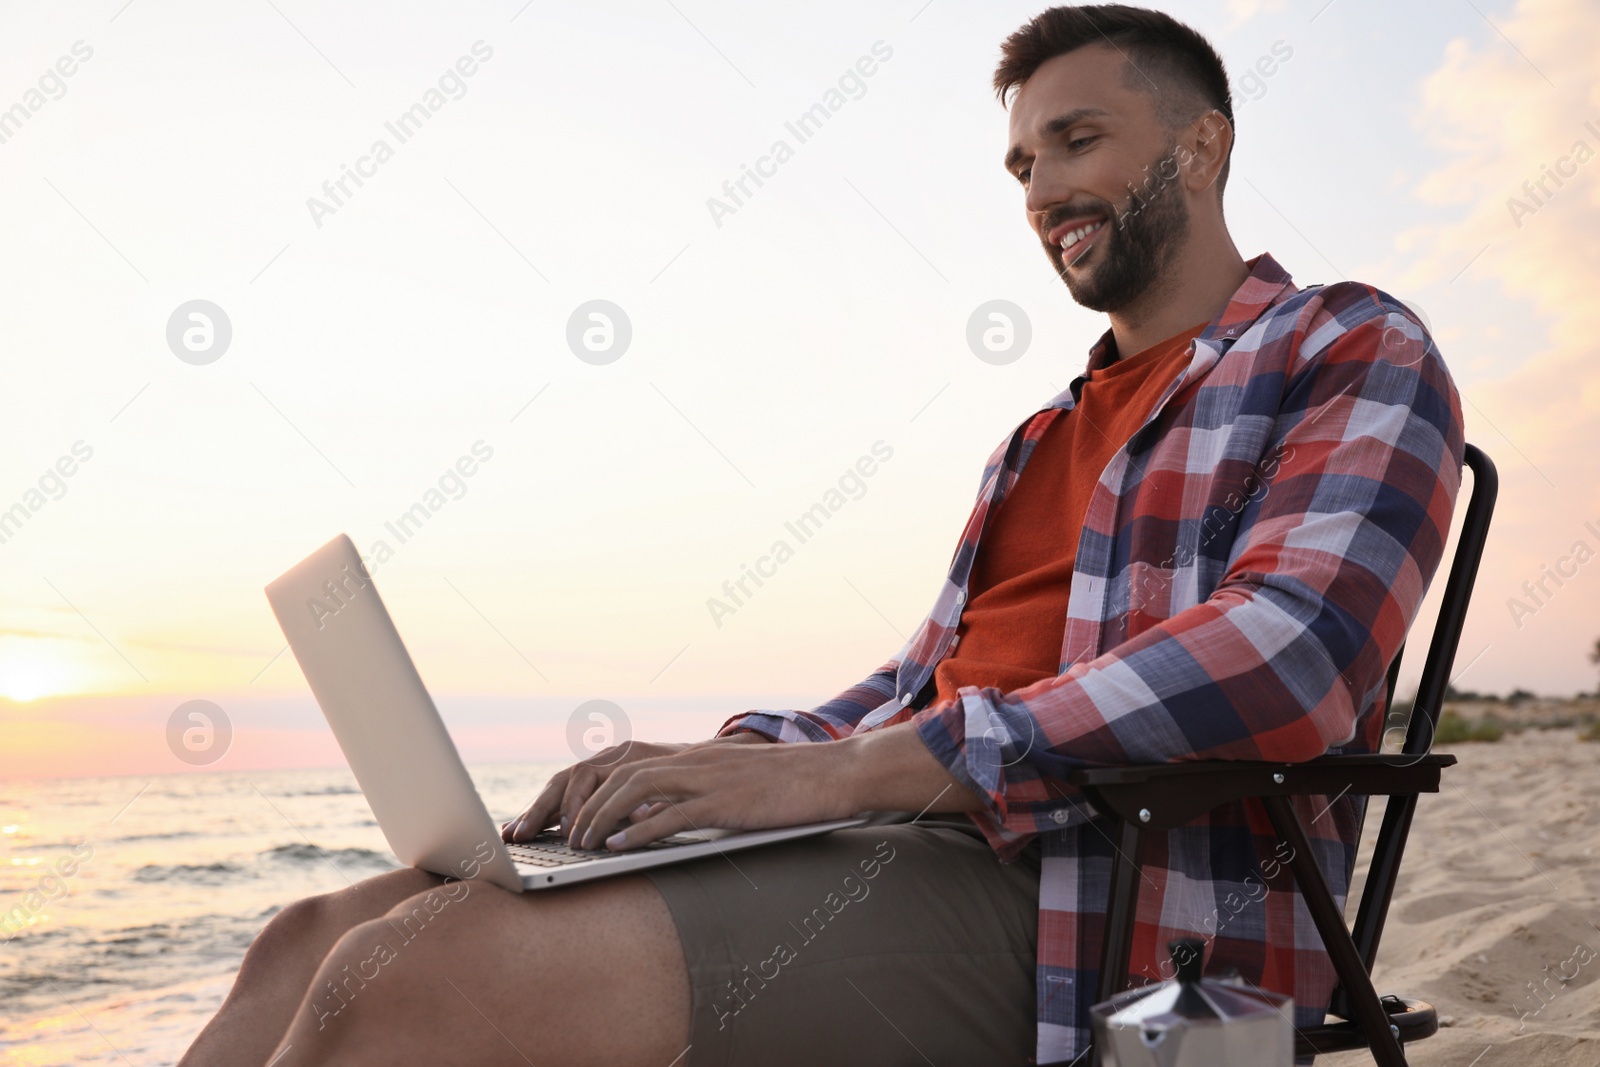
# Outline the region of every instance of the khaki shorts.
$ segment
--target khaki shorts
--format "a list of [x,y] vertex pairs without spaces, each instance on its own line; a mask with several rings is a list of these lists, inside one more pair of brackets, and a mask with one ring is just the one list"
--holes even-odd
[[959,816],[931,819],[891,813],[859,828],[645,871],[663,895],[674,917],[692,986],[689,1067],[820,1065],[1022,1064],[1029,1061],[1036,1046],[1035,969],[1040,860],[1035,844],[1013,863],[1002,865],[974,826]]

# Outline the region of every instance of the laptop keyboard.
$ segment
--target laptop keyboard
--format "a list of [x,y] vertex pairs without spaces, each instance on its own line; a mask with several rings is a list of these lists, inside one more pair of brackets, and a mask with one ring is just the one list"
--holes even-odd
[[[505,845],[508,855],[517,863],[540,867],[559,867],[574,863],[606,858],[619,858],[628,854],[602,849],[583,849],[571,847],[557,831],[545,830],[528,842]],[[702,843],[703,839],[679,834],[675,834],[650,843],[643,848],[655,849]]]

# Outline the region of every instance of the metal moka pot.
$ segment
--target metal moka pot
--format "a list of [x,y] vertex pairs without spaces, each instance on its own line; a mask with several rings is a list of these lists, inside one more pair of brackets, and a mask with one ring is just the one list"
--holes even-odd
[[1293,1003],[1292,999],[1224,980],[1201,978],[1205,942],[1198,939],[1180,939],[1168,944],[1177,973],[1176,979],[1121,993],[1091,1008],[1093,1039],[1104,1067],[1289,1067],[1294,1059]]

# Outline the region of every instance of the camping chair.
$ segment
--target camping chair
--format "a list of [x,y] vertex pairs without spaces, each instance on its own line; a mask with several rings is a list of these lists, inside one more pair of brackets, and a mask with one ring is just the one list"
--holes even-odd
[[[1097,997],[1102,1002],[1126,988],[1146,834],[1165,832],[1188,823],[1222,804],[1255,797],[1263,804],[1276,832],[1294,851],[1288,865],[1340,979],[1328,1011],[1340,1020],[1296,1032],[1296,1056],[1367,1048],[1379,1067],[1405,1067],[1403,1043],[1431,1037],[1439,1029],[1435,1007],[1419,1000],[1377,995],[1370,977],[1419,793],[1438,791],[1442,769],[1456,763],[1454,756],[1429,752],[1485,543],[1499,485],[1494,465],[1482,451],[1468,444],[1463,457],[1472,474],[1471,493],[1403,745],[1398,754],[1327,755],[1304,763],[1209,761],[1084,769],[1067,777],[1112,824],[1110,836],[1115,843]],[[1348,930],[1288,797],[1346,793],[1388,797],[1353,928]],[[1386,673],[1390,708],[1404,645]]]

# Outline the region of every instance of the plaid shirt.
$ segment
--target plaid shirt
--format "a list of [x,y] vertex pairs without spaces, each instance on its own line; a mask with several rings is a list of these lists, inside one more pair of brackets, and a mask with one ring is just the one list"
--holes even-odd
[[[1102,471],[1085,516],[1073,574],[1058,676],[1009,693],[969,685],[950,701],[932,704],[934,667],[953,645],[981,535],[1049,425],[1072,410],[1082,377],[1019,427],[988,460],[978,498],[932,612],[897,656],[859,684],[811,711],[755,711],[731,718],[720,733],[749,728],[783,742],[822,741],[909,721],[941,764],[988,806],[972,816],[1004,861],[1037,837],[1042,847],[1037,969],[1038,1063],[1071,1061],[1087,1047],[1113,849],[1103,821],[1063,778],[1074,768],[1198,759],[1304,761],[1329,752],[1376,752],[1384,725],[1385,677],[1443,554],[1461,476],[1464,443],[1459,396],[1431,337],[1402,302],[1354,281],[1300,289],[1272,257],[1263,253],[1221,314],[1194,342],[1188,366],[1162,395],[1149,418]],[[1276,837],[1258,801],[1228,803],[1192,824],[1148,838],[1131,969],[1135,985],[1171,976],[1167,938],[1198,935],[1209,941],[1207,970],[1235,968],[1246,981],[1294,997],[1296,1027],[1319,1024],[1337,978],[1288,870],[1288,846]],[[1365,798],[1346,795],[1294,799],[1323,871],[1341,905],[1347,896]],[[1113,361],[1109,331],[1089,352],[1090,370]]]

